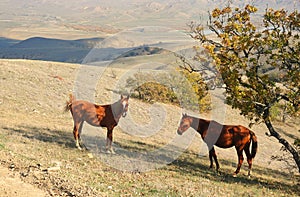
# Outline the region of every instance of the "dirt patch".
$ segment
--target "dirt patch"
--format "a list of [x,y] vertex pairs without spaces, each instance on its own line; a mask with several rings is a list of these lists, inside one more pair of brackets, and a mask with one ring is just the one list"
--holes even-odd
[[9,169],[0,165],[0,186],[1,184],[0,191],[0,196],[9,196],[28,197],[28,196],[35,197],[42,197],[47,196],[47,193],[44,191],[35,187],[34,185],[27,183],[21,180],[21,179],[18,172],[16,173]]

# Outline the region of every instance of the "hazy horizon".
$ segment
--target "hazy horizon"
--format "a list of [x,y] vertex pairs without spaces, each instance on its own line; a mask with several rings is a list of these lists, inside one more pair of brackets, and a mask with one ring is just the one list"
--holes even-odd
[[[226,5],[227,0],[215,1],[217,0],[162,0],[158,1],[140,0],[111,0],[107,1],[91,0],[85,0],[81,1],[77,0],[64,1],[52,0],[5,0],[0,3],[1,8],[0,27],[2,29],[0,37],[6,38],[23,40],[32,37],[42,37],[64,39],[74,39],[109,36],[126,29],[135,28],[141,26],[161,26],[177,30],[187,30],[188,28],[186,24],[192,21],[200,22],[200,17],[205,21],[208,11],[214,8]],[[299,0],[290,0],[286,1],[282,0],[259,0],[249,1],[233,0],[233,7],[241,7],[250,2],[259,8],[259,13],[263,12],[267,6],[276,9],[283,8],[289,10],[298,9],[300,5]]]

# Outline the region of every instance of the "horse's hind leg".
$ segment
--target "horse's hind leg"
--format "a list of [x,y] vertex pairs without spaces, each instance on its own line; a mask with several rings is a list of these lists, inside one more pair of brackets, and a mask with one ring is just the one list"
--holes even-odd
[[82,141],[81,136],[83,125],[84,121],[82,121],[79,125],[78,139],[78,143],[80,148],[84,148],[86,151],[87,149],[85,145]]
[[250,153],[250,143],[246,144],[246,145],[244,149],[245,152],[247,157],[247,161],[249,166],[248,174],[249,178],[251,174],[252,160],[253,159]]
[[74,121],[74,126],[73,133],[76,145],[76,146],[80,151],[81,149],[79,142],[80,135],[79,132],[79,128],[82,127],[82,122],[80,122]]
[[236,147],[238,158],[238,163],[237,168],[233,175],[235,178],[239,172],[242,165],[244,159],[243,154],[243,149],[240,147]]

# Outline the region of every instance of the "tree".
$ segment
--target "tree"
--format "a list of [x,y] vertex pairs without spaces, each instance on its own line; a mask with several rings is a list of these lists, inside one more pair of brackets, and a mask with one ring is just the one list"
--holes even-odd
[[[252,21],[258,9],[250,4],[241,9],[237,8],[233,9],[229,6],[222,9],[217,8],[210,12],[207,26],[214,36],[207,36],[204,32],[205,26],[200,24],[191,23],[191,36],[202,44],[208,51],[220,73],[226,87],[226,99],[228,104],[235,108],[239,109],[243,115],[250,119],[252,123],[264,122],[269,131],[268,135],[276,138],[292,155],[300,173],[300,160],[299,153],[296,148],[285,139],[280,134],[273,126],[270,114],[272,108],[280,103],[284,103],[287,107],[287,112],[294,115],[299,115],[300,101],[300,31],[300,15],[297,10],[290,13],[283,9],[281,10],[266,9],[262,21],[263,27],[257,28]],[[273,76],[275,72],[277,77]]]

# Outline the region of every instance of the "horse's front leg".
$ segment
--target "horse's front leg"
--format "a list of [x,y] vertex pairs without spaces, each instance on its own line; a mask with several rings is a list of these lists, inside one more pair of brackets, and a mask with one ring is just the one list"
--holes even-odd
[[111,153],[114,154],[115,154],[115,153],[112,147],[113,133],[113,128],[111,129],[108,128],[107,131],[106,147],[106,151]]
[[209,152],[210,162],[211,160],[211,167],[210,165],[211,169],[213,166],[213,162],[212,158],[213,158],[216,164],[216,171],[218,172],[220,167],[218,161],[216,153],[214,147],[212,147],[212,148]]
[[210,149],[209,154],[210,164],[210,168],[213,168],[213,161],[212,156],[213,158],[212,153],[212,151]]

